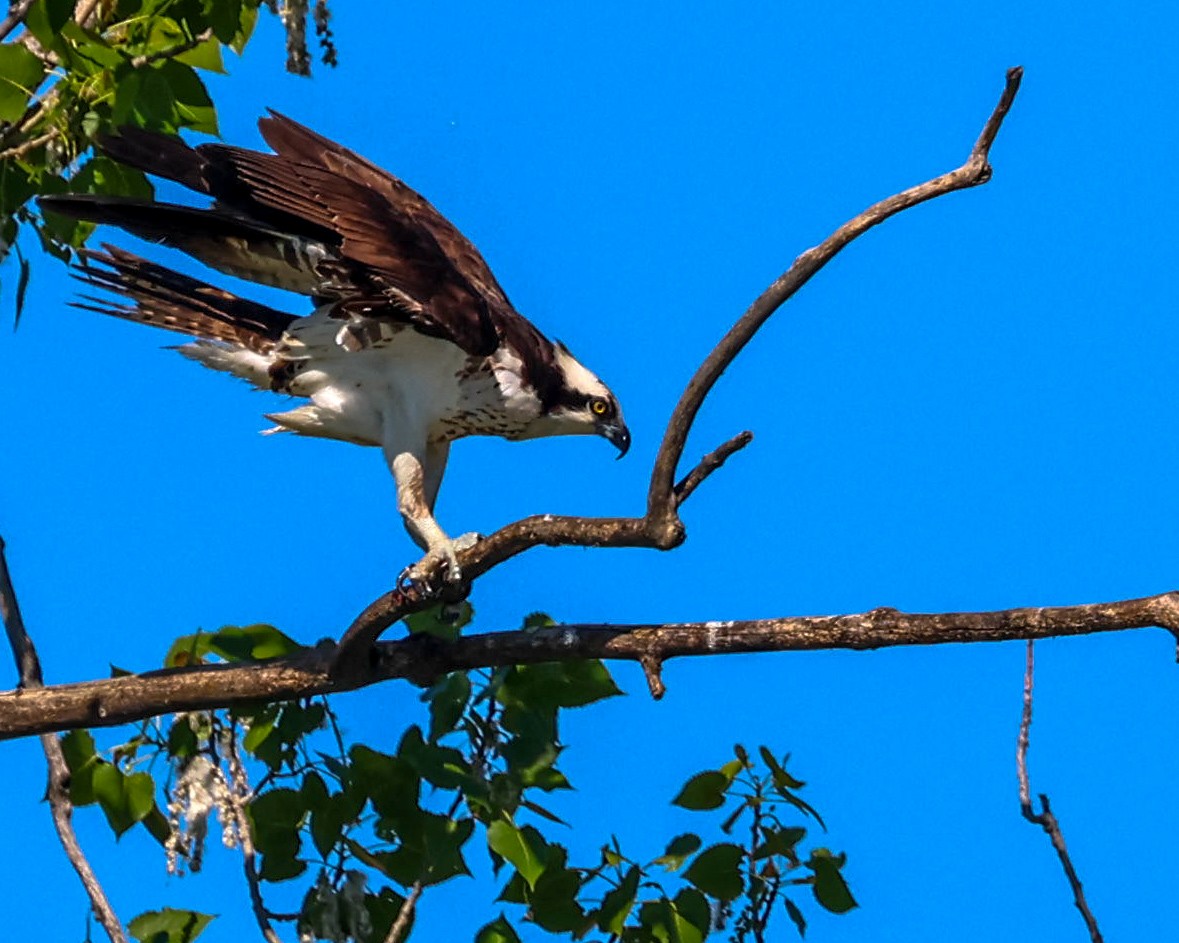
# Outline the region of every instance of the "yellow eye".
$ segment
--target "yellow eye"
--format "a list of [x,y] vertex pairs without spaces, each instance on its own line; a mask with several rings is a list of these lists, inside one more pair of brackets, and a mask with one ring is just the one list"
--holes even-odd
[[604,416],[609,410],[609,406],[606,400],[601,398],[596,398],[590,401],[590,409],[596,416]]

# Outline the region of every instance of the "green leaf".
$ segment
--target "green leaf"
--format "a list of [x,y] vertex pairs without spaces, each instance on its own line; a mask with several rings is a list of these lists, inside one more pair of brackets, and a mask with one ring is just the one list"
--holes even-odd
[[95,742],[90,732],[84,729],[76,729],[67,733],[60,738],[61,747],[70,773],[70,799],[75,806],[83,806],[92,804],[97,801],[93,788],[93,776],[99,765],[108,765],[97,757]]
[[458,750],[424,742],[420,729],[415,724],[406,729],[398,748],[398,756],[410,764],[423,779],[441,788],[448,789],[459,789],[468,783],[471,775],[468,763]]
[[450,674],[433,686],[424,698],[429,702],[430,723],[429,738],[432,743],[453,730],[461,719],[471,695],[471,685],[469,677],[466,672],[458,671]]
[[537,880],[544,871],[547,854],[547,843],[536,829],[530,826],[519,828],[512,823],[504,820],[497,820],[487,827],[487,841],[491,849],[515,866],[530,888],[534,888]]
[[306,868],[306,862],[297,859],[302,843],[300,829],[306,810],[305,798],[300,791],[284,787],[270,790],[255,797],[248,808],[255,845],[263,857],[259,872],[261,879],[273,882],[287,880],[301,874]]
[[253,33],[258,15],[258,6],[252,3],[246,3],[242,5],[237,33],[229,44],[235,53],[240,56]]
[[502,913],[496,920],[483,926],[477,933],[474,943],[520,943],[520,938]]
[[841,873],[841,869],[846,861],[846,854],[834,855],[825,848],[819,848],[812,851],[811,859],[806,864],[814,873],[813,892],[818,903],[829,911],[838,914],[845,913],[858,906],[851,893]]
[[182,714],[174,720],[169,730],[167,744],[168,755],[173,758],[188,758],[196,754],[198,746],[197,737],[187,714]]
[[[712,926],[712,908],[703,894],[693,888],[683,888],[673,900],[681,940],[702,939],[707,936]],[[684,922],[690,925],[694,932],[688,934],[684,929]]]
[[647,936],[638,939],[659,941],[663,943],[701,943],[707,931],[699,929],[692,919],[679,912],[676,902],[662,897],[660,900],[647,902],[642,905],[639,916],[640,926],[648,932]]
[[793,901],[788,898],[783,898],[783,902],[788,915],[791,920],[797,928],[800,937],[805,937],[807,922],[801,910]]
[[75,0],[40,0],[40,5],[44,6],[47,27],[55,33],[61,32],[72,19],[75,8]]
[[416,818],[419,813],[420,777],[405,760],[358,745],[350,750],[351,767],[356,784],[370,799],[375,810],[390,827],[399,828],[404,831],[409,819]]
[[119,837],[148,814],[154,806],[154,782],[149,773],[141,772],[127,776],[112,764],[104,763],[95,768],[92,780],[93,793],[115,834]]
[[221,44],[216,37],[211,37],[192,49],[175,56],[175,60],[192,67],[221,74],[226,74],[221,52]]
[[167,908],[159,911],[143,913],[132,920],[128,926],[131,936],[142,943],[190,943],[197,938],[207,925],[214,919],[214,915],[190,911]]
[[653,863],[661,865],[668,871],[675,871],[682,867],[685,861],[700,848],[702,841],[699,836],[692,833],[685,833],[673,839],[668,845],[663,855],[655,859]]
[[614,935],[620,935],[635,903],[640,879],[642,875],[638,866],[632,866],[619,884],[603,896],[601,904],[595,916],[596,925],[604,932]]
[[142,824],[149,833],[162,847],[166,848],[168,840],[171,836],[171,826],[157,803],[153,803],[152,810],[142,819]]
[[805,837],[806,829],[799,827],[781,827],[767,829],[761,842],[754,851],[753,860],[761,860],[776,855],[784,856],[793,863],[798,862],[794,847]]
[[301,650],[302,646],[274,627],[266,624],[256,624],[242,627],[227,626],[208,637],[207,650],[230,661],[255,661],[288,655]]
[[579,873],[565,866],[567,854],[564,848],[555,845],[550,847],[549,862],[528,896],[531,914],[537,925],[552,933],[570,933],[585,927],[586,915],[577,900],[583,882]]
[[677,796],[672,800],[672,804],[691,810],[700,811],[718,808],[724,804],[727,790],[731,782],[730,778],[720,771],[711,770],[697,774],[687,781]]
[[804,782],[796,779],[788,774],[783,765],[779,763],[767,747],[761,746],[759,750],[762,759],[771,772],[774,783],[780,788],[787,789],[797,789],[806,786]]
[[551,627],[557,624],[555,620],[547,614],[539,611],[530,614],[525,617],[522,624],[522,630],[527,631]]
[[167,83],[175,105],[175,113],[178,118],[178,126],[213,135],[219,134],[215,108],[201,79],[191,67],[174,60],[165,60],[154,70],[160,80]]
[[[386,940],[393,923],[399,914],[406,898],[386,886],[376,895],[366,893],[364,902],[369,915],[372,931],[368,938],[369,943],[379,943]],[[410,938],[414,920],[412,913],[409,918],[402,940]]]
[[459,637],[462,629],[472,621],[474,610],[470,603],[465,600],[457,604],[441,603],[410,615],[404,619],[410,634],[426,634],[448,641],[453,641]]
[[592,659],[583,661],[546,663],[513,667],[506,674],[499,695],[500,703],[539,712],[584,706],[602,699],[622,694],[601,661]]
[[743,848],[734,844],[725,843],[712,846],[699,854],[688,868],[684,875],[685,879],[706,894],[722,901],[734,900],[742,892],[744,884],[740,869],[744,854]]
[[149,198],[153,195],[153,188],[143,173],[100,155],[89,160],[70,180],[70,187],[73,192],[84,193],[100,193]]
[[15,43],[0,45],[0,121],[17,122],[25,112],[32,90],[39,84],[43,74],[43,67],[39,58],[22,45]]

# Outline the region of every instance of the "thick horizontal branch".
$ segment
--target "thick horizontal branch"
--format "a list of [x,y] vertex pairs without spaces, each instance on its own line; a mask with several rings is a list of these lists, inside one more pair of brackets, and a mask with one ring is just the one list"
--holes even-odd
[[72,728],[121,724],[175,711],[222,708],[251,702],[284,700],[355,689],[398,677],[424,684],[447,671],[586,658],[630,660],[650,666],[674,657],[833,649],[869,650],[892,646],[1001,641],[1069,636],[1158,626],[1179,636],[1179,591],[1146,598],[1066,607],[1026,608],[974,613],[908,614],[886,607],[855,615],[786,617],[773,619],[657,625],[569,625],[540,630],[473,635],[449,644],[425,635],[375,645],[363,669],[342,676],[331,671],[337,646],[327,642],[290,657],[255,664],[192,667],[0,694],[0,740]]

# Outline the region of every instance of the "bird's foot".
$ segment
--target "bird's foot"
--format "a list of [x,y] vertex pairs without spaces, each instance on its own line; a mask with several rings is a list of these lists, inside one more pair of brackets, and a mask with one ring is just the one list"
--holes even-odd
[[400,576],[399,585],[409,583],[429,587],[434,574],[440,572],[445,583],[453,584],[460,583],[462,579],[462,571],[457,559],[457,554],[473,547],[483,536],[475,532],[469,532],[452,539],[442,534],[430,541],[430,545],[424,557],[416,563],[407,568]]

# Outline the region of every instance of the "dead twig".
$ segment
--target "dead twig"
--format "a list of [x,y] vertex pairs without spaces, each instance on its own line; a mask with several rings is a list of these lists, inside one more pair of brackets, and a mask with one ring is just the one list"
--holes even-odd
[[423,883],[419,881],[414,883],[409,895],[404,901],[385,939],[385,943],[399,943],[404,939],[415,912],[417,903],[423,891]]
[[[69,770],[59,740],[54,733],[47,732],[40,736],[48,767],[47,798],[56,830],[67,857],[80,879],[91,904],[92,909],[112,943],[128,943],[123,928],[80,845],[72,825],[72,804],[69,794]],[[0,613],[20,676],[17,695],[25,696],[44,689],[41,667],[32,641],[25,628],[15,591],[7,565],[4,541],[0,536]]]
[[1034,665],[1034,642],[1029,640],[1027,644],[1021,720],[1017,744],[1017,770],[1021,811],[1026,820],[1041,827],[1049,837],[1074,895],[1074,902],[1084,921],[1092,943],[1104,943],[1095,918],[1087,903],[1079,877],[1071,861],[1059,823],[1052,811],[1047,794],[1039,794],[1041,810],[1038,814],[1033,811],[1027,767],[1027,755],[1030,743],[1030,730],[1032,718]]

